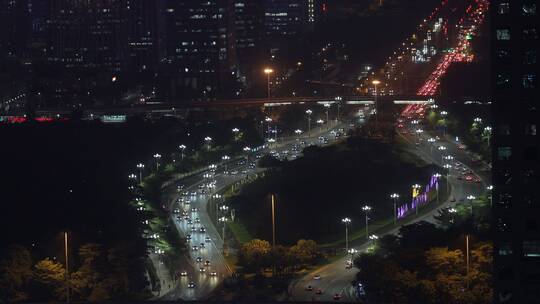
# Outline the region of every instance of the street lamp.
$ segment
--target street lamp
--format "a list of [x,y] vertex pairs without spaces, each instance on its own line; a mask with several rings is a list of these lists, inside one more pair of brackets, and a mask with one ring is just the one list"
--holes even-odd
[[378,80],[373,80],[372,83],[374,86],[374,101],[375,109],[376,127],[378,124],[378,105],[377,98],[378,96],[377,87],[381,82]]
[[439,189],[438,182],[440,179],[442,175],[438,173],[436,173],[433,175],[437,180],[436,190],[437,198],[437,203],[438,205],[440,201],[439,200]]
[[139,175],[140,183],[142,183],[142,172],[145,166],[144,164],[140,163],[138,165],[137,163],[137,167],[139,170]]
[[341,220],[345,225],[345,230],[346,252],[348,252],[348,227],[351,222],[351,219],[346,217]]
[[325,103],[324,105],[326,114],[327,130],[329,127],[328,123],[329,121],[329,109],[331,105],[329,103]]
[[432,137],[428,138],[427,140],[430,145],[430,154],[433,159],[433,146],[436,141],[436,139]]
[[453,167],[449,164],[446,164],[443,166],[446,170],[446,187],[447,185],[446,189],[448,195],[450,191],[449,186],[449,181],[450,169]]
[[267,123],[267,132],[266,132],[268,137],[270,137],[270,123],[272,122],[272,118],[268,117],[266,117],[265,120]]
[[308,136],[311,135],[311,116],[313,112],[313,111],[309,109],[307,110],[306,111],[308,122]]
[[365,225],[366,239],[368,236],[368,223],[369,217],[368,219],[368,214],[371,210],[372,208],[370,206],[366,205],[365,204],[362,208],[365,214]]
[[488,190],[490,195],[490,204],[492,207],[493,197],[493,192],[494,186],[492,185],[490,185],[486,187],[486,190]]
[[[413,199],[417,197],[420,193],[421,185],[417,184],[413,184],[415,185],[412,185],[412,197]],[[418,214],[418,201],[415,205],[415,212],[417,216]]]
[[210,144],[212,140],[212,138],[208,136],[203,139],[205,140],[207,147],[207,151],[210,151]]
[[335,102],[336,102],[337,110],[336,125],[339,121],[340,115],[340,109],[341,105],[342,97],[338,96],[334,98]]
[[156,171],[160,170],[159,169],[159,162],[162,156],[158,153],[157,153],[152,156],[155,158],[156,162]]
[[238,133],[240,132],[239,128],[233,128],[232,131],[234,135],[234,140],[237,141],[238,139]]
[[230,158],[228,155],[224,155],[223,157],[222,155],[222,160],[224,161],[225,171],[226,173],[227,171],[227,161],[231,159]]
[[302,130],[298,129],[294,131],[297,136],[298,136],[297,141],[302,133],[303,133]]
[[353,248],[352,248],[348,250],[348,252],[351,256],[351,260],[350,258],[351,264],[352,264],[354,260],[354,256],[358,251],[357,249]]
[[183,161],[184,157],[184,152],[187,147],[185,146],[187,145],[182,144],[178,146],[180,147],[179,148],[181,151],[181,158]]
[[375,242],[379,237],[376,235],[373,234],[369,236],[369,239],[373,241],[371,242]]
[[492,128],[491,126],[487,126],[484,128],[484,132],[486,135],[487,139],[488,147],[490,146],[490,141],[492,132]]
[[470,204],[471,209],[471,213],[472,221],[474,222],[473,204],[473,201],[477,198],[473,195],[469,195],[466,197]]
[[265,67],[264,72],[267,76],[267,98],[269,102],[270,100],[270,75],[275,71],[271,68],[266,68]]
[[219,218],[219,221],[223,223],[222,231],[223,247],[223,251],[225,254],[226,242],[225,234],[226,226],[226,222],[229,220],[224,216],[223,216]]
[[443,159],[444,155],[442,154],[444,150],[445,151],[447,148],[444,146],[439,146],[438,149],[440,151],[441,155],[441,163],[443,163]]
[[399,194],[395,193],[394,193],[390,195],[390,197],[393,201],[393,213],[394,225],[396,225],[397,221],[397,201],[399,198],[400,197]]

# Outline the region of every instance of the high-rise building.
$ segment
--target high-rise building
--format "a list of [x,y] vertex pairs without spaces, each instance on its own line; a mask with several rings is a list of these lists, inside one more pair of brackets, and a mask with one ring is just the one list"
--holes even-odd
[[540,209],[540,193],[539,142],[537,131],[539,123],[538,102],[540,98],[538,87],[538,43],[539,19],[537,9],[538,1],[526,0],[491,0],[492,38],[492,51],[493,115],[494,119],[493,136],[493,177],[494,187],[492,193],[494,225],[494,303],[538,303],[540,298],[540,220],[538,216]]
[[230,88],[229,83],[234,82],[238,74],[234,25],[234,2],[230,0],[213,0],[209,1],[187,0],[169,0],[165,10],[165,17],[166,21],[165,30],[167,56],[167,63],[164,67],[166,75],[170,75],[171,99],[190,98],[210,99],[224,94],[217,94]]
[[27,51],[31,40],[31,24],[29,0],[0,0],[0,58],[11,57],[21,58],[28,55]]
[[165,56],[162,51],[164,46],[163,35],[163,20],[159,15],[163,13],[164,5],[163,0],[127,0],[128,44],[128,65],[135,70],[139,71],[154,67],[158,64],[160,57]]
[[50,17],[48,23],[48,60],[70,68],[76,67],[83,68],[98,68],[113,71],[119,71],[125,66],[127,58],[128,35],[127,18],[127,0],[89,0],[85,1],[75,0],[50,0]]
[[264,37],[264,6],[254,1],[244,0],[234,0],[235,26],[235,32],[238,51],[242,55],[246,54],[251,55],[257,50],[261,48],[261,43]]

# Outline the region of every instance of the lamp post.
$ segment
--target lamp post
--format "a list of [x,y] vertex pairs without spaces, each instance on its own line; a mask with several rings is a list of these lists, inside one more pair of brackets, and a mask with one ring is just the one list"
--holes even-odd
[[377,100],[378,96],[377,87],[381,82],[378,80],[373,80],[372,83],[374,86],[374,98],[375,114],[376,128],[378,125],[378,104]]
[[142,172],[145,166],[143,165],[145,164],[140,163],[136,165],[138,166],[137,167],[139,170],[139,182],[142,183]]
[[441,174],[437,173],[435,174],[434,175],[434,176],[437,180],[436,188],[437,204],[441,203],[440,202],[439,197],[439,190],[438,181],[440,180]]
[[227,172],[227,161],[231,159],[230,158],[228,155],[224,155],[223,157],[222,155],[222,159],[224,163],[224,167],[225,167],[224,173]]
[[490,202],[490,206],[492,206],[493,200],[493,192],[494,186],[492,185],[490,185],[486,187],[486,189],[489,193]]
[[275,220],[275,196],[273,193],[271,196],[271,201],[272,219],[272,246],[273,250],[275,249],[276,239]]
[[181,151],[181,158],[183,161],[184,157],[184,152],[187,147],[185,146],[187,145],[182,144],[178,146],[180,147],[179,148]]
[[352,248],[348,250],[348,252],[351,256],[351,260],[350,258],[351,264],[352,264],[354,260],[354,256],[358,251],[357,249],[353,248]]
[[69,272],[68,253],[68,233],[66,232],[64,232],[64,243],[65,263],[65,271],[66,291],[66,302],[69,303],[70,301],[70,291]]
[[267,136],[270,137],[270,123],[272,122],[272,118],[268,117],[266,117],[265,120],[267,123]]
[[490,126],[486,126],[484,129],[484,133],[486,133],[488,147],[488,149],[490,145],[490,141],[492,132],[492,127]]
[[376,235],[373,234],[369,236],[369,239],[373,242],[371,243],[375,243],[375,242],[379,237]]
[[449,181],[450,169],[453,167],[449,164],[446,164],[443,166],[446,170],[446,190],[448,195],[450,191],[449,183]]
[[298,129],[294,131],[297,136],[297,140],[299,140],[301,134],[303,133],[302,130]]
[[267,100],[270,101],[270,75],[275,71],[271,68],[266,68],[265,67],[264,72],[267,76]]
[[345,226],[345,234],[346,248],[346,252],[348,252],[348,227],[351,222],[351,219],[347,217],[346,217],[342,219],[342,222]]
[[470,204],[471,210],[471,216],[474,223],[473,203],[473,201],[477,198],[473,195],[469,195],[466,197]]
[[306,111],[308,122],[308,136],[312,135],[311,134],[311,116],[313,112],[313,111],[309,109],[307,110]]
[[218,220],[223,223],[222,231],[223,247],[223,252],[225,255],[226,243],[225,233],[226,229],[226,222],[229,220],[224,216],[223,216]]
[[430,154],[432,158],[433,156],[433,146],[436,140],[435,138],[429,137],[427,141],[429,142],[430,146]]
[[465,237],[466,241],[466,274],[467,276],[466,281],[467,285],[467,289],[469,289],[469,273],[470,265],[469,248],[469,236],[468,233]]
[[394,193],[390,195],[390,197],[393,201],[393,213],[394,225],[396,225],[397,221],[397,201],[399,198],[400,197],[399,194],[395,193]]
[[365,227],[366,237],[367,239],[369,235],[368,234],[369,230],[368,227],[368,223],[369,217],[368,219],[368,214],[371,210],[372,208],[370,206],[366,205],[365,204],[362,208],[365,214]]
[[443,152],[444,150],[445,152],[446,148],[445,146],[439,146],[438,149],[440,151],[441,155],[441,165],[443,162],[443,156],[444,158]]
[[444,132],[444,136],[446,136],[446,127],[447,129],[446,122],[446,118],[445,118],[448,114],[448,112],[446,111],[441,111],[440,114],[443,118],[444,124],[444,130],[443,128]]
[[222,195],[221,195],[217,193],[212,196],[213,200],[214,198],[215,206],[215,215],[216,221],[219,221],[219,201],[218,201],[221,197],[222,199]]
[[[412,197],[413,199],[417,197],[420,193],[421,186],[419,184],[416,184],[412,185]],[[415,214],[418,215],[418,201],[415,205]]]
[[212,138],[208,136],[204,138],[204,140],[206,143],[207,147],[207,151],[210,151],[210,149]]
[[324,105],[326,114],[327,130],[329,127],[329,123],[328,125],[329,119],[329,109],[331,105],[329,103],[325,103]]
[[337,110],[336,125],[339,121],[340,117],[340,109],[341,105],[342,97],[338,96],[339,97],[335,97],[336,104],[337,108]]
[[237,141],[238,139],[238,133],[240,132],[239,128],[233,128],[232,131],[234,135],[234,141]]
[[156,171],[159,171],[159,162],[162,156],[158,153],[154,154],[153,156],[156,161]]

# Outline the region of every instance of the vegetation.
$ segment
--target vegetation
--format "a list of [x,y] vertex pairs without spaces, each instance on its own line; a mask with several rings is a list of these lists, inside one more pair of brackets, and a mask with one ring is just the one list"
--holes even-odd
[[264,176],[244,186],[238,194],[230,198],[230,206],[235,209],[237,217],[246,228],[255,237],[267,239],[271,238],[271,213],[270,194],[276,194],[276,228],[278,244],[294,244],[298,239],[309,238],[321,242],[328,242],[342,237],[343,227],[340,221],[345,216],[352,218],[351,232],[362,230],[364,218],[362,206],[369,203],[373,208],[371,215],[372,221],[391,218],[393,213],[392,202],[388,195],[394,192],[400,193],[403,200],[409,199],[410,186],[416,183],[424,183],[436,170],[435,166],[428,165],[417,166],[422,162],[397,145],[354,136],[343,143],[323,148],[313,146],[303,149],[304,157],[291,161],[284,162],[270,171]]
[[[357,276],[357,282],[363,283],[368,301],[379,302],[410,303],[490,303],[492,299],[491,279],[492,245],[489,239],[489,202],[484,198],[474,201],[474,218],[466,203],[460,203],[454,208],[442,209],[436,219],[442,228],[426,222],[421,222],[403,227],[398,236],[390,235],[381,238],[371,250],[355,259],[354,264],[360,271]],[[470,239],[469,268],[467,272],[466,249],[466,238]]]

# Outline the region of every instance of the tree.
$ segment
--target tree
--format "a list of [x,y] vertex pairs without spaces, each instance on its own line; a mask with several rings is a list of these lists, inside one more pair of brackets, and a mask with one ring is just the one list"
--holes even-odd
[[244,244],[240,250],[239,255],[239,265],[243,266],[246,270],[251,271],[260,272],[264,266],[269,265],[268,260],[271,249],[270,243],[267,241],[258,239],[254,239]]
[[302,265],[314,264],[319,256],[318,246],[316,242],[312,240],[308,240],[300,239],[295,246],[294,244],[290,249],[291,256]]
[[25,292],[25,288],[32,276],[32,262],[30,252],[25,247],[17,245],[12,245],[7,250],[4,258],[0,262],[0,302],[17,302],[27,300],[29,295]]
[[46,258],[46,259],[39,261],[34,267],[34,279],[37,284],[40,288],[46,295],[42,295],[47,299],[53,298],[57,300],[65,300],[66,290],[67,285],[65,278],[65,270],[63,266],[59,263]]

